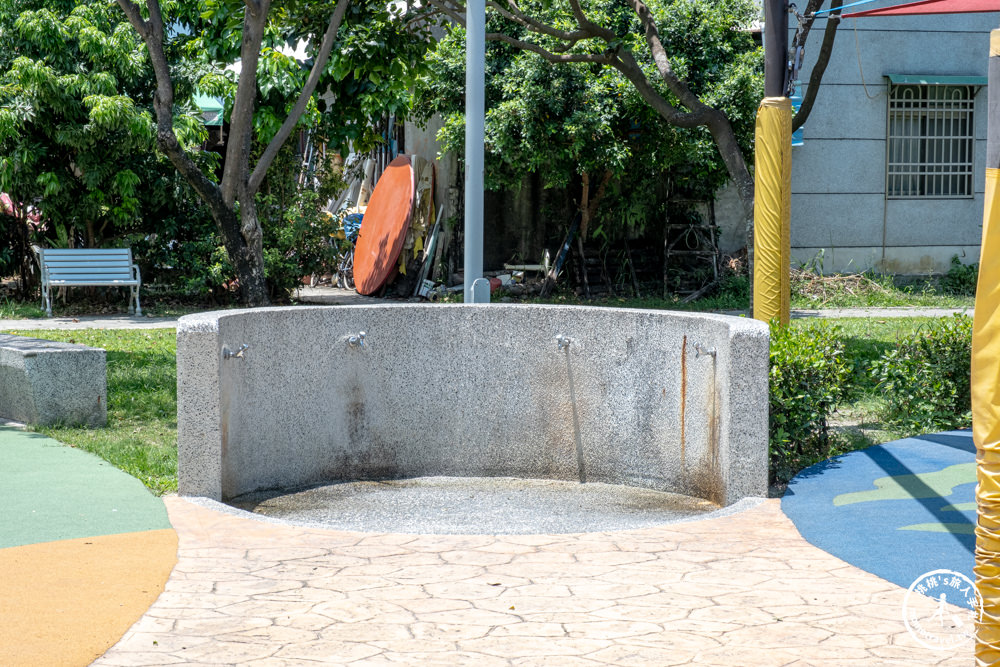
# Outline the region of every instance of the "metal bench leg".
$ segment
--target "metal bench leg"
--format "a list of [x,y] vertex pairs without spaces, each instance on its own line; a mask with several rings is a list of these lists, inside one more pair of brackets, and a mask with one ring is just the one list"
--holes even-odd
[[52,317],[51,297],[49,291],[48,286],[43,286],[41,292],[42,290],[42,305],[45,310],[48,317]]
[[139,300],[139,290],[137,287],[132,289],[132,295],[134,299],[134,308],[131,307],[131,299],[130,302],[130,313],[134,313],[136,317],[142,316],[141,306]]

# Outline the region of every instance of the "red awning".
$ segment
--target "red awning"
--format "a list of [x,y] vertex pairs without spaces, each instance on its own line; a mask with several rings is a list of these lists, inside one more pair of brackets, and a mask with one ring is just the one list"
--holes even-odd
[[843,17],[892,16],[907,15],[967,13],[1000,12],[1000,0],[922,0],[922,1],[882,8],[844,14]]

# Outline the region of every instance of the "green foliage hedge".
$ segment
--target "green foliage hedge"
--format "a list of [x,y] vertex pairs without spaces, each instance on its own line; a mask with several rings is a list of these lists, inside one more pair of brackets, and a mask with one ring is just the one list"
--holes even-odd
[[947,294],[967,296],[974,296],[976,291],[979,263],[964,265],[957,256],[952,256],[949,270],[940,280],[942,291]]
[[771,327],[769,385],[770,405],[769,438],[769,468],[772,483],[787,481],[802,468],[824,459],[829,453],[828,417],[844,394],[852,370],[844,355],[845,344],[840,328],[822,324],[802,329],[783,326],[772,320]]
[[950,318],[941,318],[926,328],[901,339],[896,346],[873,363],[871,371],[879,389],[887,399],[882,417],[887,424],[908,432],[923,432],[968,426],[971,420],[971,404],[970,383],[972,318],[965,315],[956,315]]
[[867,393],[879,396],[874,408],[881,426],[892,438],[969,426],[971,422],[970,377],[972,318],[964,314],[936,320],[901,338],[878,356],[863,356],[852,359],[846,348],[850,339],[840,327],[821,323],[802,327],[783,327],[772,322],[769,378],[770,400],[769,461],[771,482],[786,482],[801,469],[837,453],[838,445],[832,442],[828,430],[828,419],[839,403]]

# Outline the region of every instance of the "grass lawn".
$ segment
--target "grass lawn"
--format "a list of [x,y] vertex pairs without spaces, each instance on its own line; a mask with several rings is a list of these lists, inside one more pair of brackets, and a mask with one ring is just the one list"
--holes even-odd
[[[100,347],[107,350],[108,387],[108,424],[106,428],[38,428],[41,432],[69,445],[94,453],[139,479],[157,494],[172,492],[177,489],[176,338],[172,329],[139,330],[22,331],[22,335]],[[884,399],[877,390],[868,370],[870,363],[894,346],[899,338],[929,325],[933,318],[842,318],[838,319],[793,319],[791,326],[799,328],[827,325],[839,326],[846,341],[845,353],[854,367],[851,390],[831,420],[832,434],[830,456],[911,435],[884,428],[876,416]]]
[[[940,284],[940,279],[930,278],[897,284],[891,276],[867,274],[841,274],[825,276],[798,270],[793,272],[791,283],[791,309],[811,310],[839,308],[876,308],[899,307],[948,308],[973,308],[975,298],[971,293],[963,295],[948,294]],[[747,277],[729,275],[706,295],[687,304],[677,297],[664,298],[653,288],[641,297],[620,295],[602,296],[588,301],[564,286],[546,298],[532,297],[523,300],[539,303],[572,304],[630,308],[665,309],[691,311],[747,311],[749,302],[750,283]],[[447,301],[461,301],[461,294],[448,296]]]
[[0,300],[0,319],[13,319],[40,318],[45,316],[45,312],[43,308],[36,303],[24,302],[16,301],[3,296]]
[[155,493],[160,494],[177,491],[176,336],[173,329],[123,330],[22,331],[21,335],[44,339],[82,344],[107,349],[108,423],[104,429],[38,427],[38,431],[68,445],[96,454],[140,480]]
[[[53,292],[52,307],[54,317],[74,317],[82,315],[128,315],[128,291],[120,288],[94,288],[94,294],[88,294],[84,288],[69,289],[67,299],[60,298],[57,291]],[[142,286],[140,293],[140,303],[144,317],[177,317],[192,313],[238,307],[227,302],[216,304],[205,298],[184,295],[155,284]],[[19,301],[7,296],[0,296],[0,319],[29,319],[46,317],[40,298]]]

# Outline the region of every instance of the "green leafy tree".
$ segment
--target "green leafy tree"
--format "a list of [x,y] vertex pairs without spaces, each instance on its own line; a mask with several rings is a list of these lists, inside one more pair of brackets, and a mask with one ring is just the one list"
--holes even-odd
[[[676,132],[687,131],[707,134],[743,204],[748,246],[752,250],[754,185],[747,160],[753,126],[751,113],[731,114],[739,105],[726,105],[734,92],[723,82],[739,77],[739,71],[751,66],[747,58],[759,58],[746,49],[746,31],[759,13],[759,5],[751,0],[625,0],[616,3],[605,0],[487,0],[487,38],[526,52],[531,52],[554,64],[584,64],[615,69],[656,116]],[[808,97],[792,126],[802,125],[813,102],[832,46],[836,17],[825,34],[819,66],[811,73]],[[429,0],[430,5],[463,26],[465,22],[465,7],[462,0]],[[809,0],[805,14],[810,15],[822,6],[824,0]],[[803,46],[808,30],[796,40],[795,46]],[[804,23],[811,28],[813,20],[809,15]],[[833,7],[840,7],[842,0],[833,0]]]
[[[349,141],[360,151],[377,140],[371,129],[371,119],[406,108],[408,86],[419,67],[427,41],[418,24],[409,23],[397,6],[369,0],[338,0],[335,6],[297,1],[274,3],[270,0],[182,0],[161,5],[158,0],[146,0],[144,7],[129,0],[116,0],[145,44],[155,77],[154,107],[157,145],[209,207],[239,281],[240,301],[251,306],[268,303],[262,231],[256,196],[282,146],[297,128],[318,127],[323,139],[340,148]],[[177,82],[185,72],[194,72],[199,90],[226,98],[229,133],[220,179],[201,169],[177,134],[178,111],[188,105],[191,92]],[[288,45],[305,45],[308,69],[282,51]],[[225,68],[239,60],[239,75]],[[318,90],[334,101],[328,105],[316,95]]]
[[[162,180],[168,166],[155,155],[153,118],[150,114],[152,71],[148,68],[141,43],[113,4],[100,1],[0,0],[0,190],[10,193],[23,219],[29,204],[40,212],[50,235],[62,238],[64,243],[102,244],[131,233],[145,232],[143,213],[173,196],[174,184]],[[178,137],[189,145],[201,142],[205,131],[196,117],[178,117]],[[17,231],[25,232],[24,219]]]
[[[580,184],[581,235],[584,239],[610,182],[618,192],[649,192],[668,179],[685,195],[708,197],[725,181],[726,171],[707,131],[666,125],[618,70],[595,63],[563,62],[552,64],[534,51],[522,50],[502,40],[488,44],[487,103],[487,188],[518,188],[527,172],[540,175],[543,187],[563,188]],[[702,14],[669,14],[665,28],[688,36],[682,43],[684,63],[692,63],[696,85],[732,117],[752,120],[762,89],[759,49],[747,33],[731,30],[732,15],[715,7],[707,21]],[[436,46],[428,73],[418,85],[415,108],[424,114],[443,113],[446,122],[439,136],[446,150],[461,152],[464,146],[464,29],[455,26]],[[741,150],[749,151],[752,135],[744,129],[753,122],[738,125]],[[714,63],[726,63],[725,74],[709,76]],[[502,29],[503,20],[494,14],[487,30]],[[612,7],[605,7],[604,20],[614,21]]]

